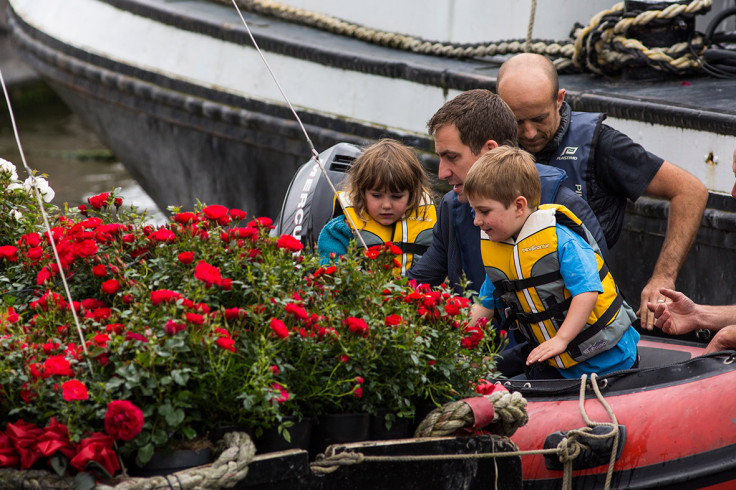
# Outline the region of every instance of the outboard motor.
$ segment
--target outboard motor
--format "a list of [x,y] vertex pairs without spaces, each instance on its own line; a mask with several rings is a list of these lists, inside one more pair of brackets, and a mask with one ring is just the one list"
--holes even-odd
[[[298,169],[288,188],[278,217],[273,231],[275,235],[289,234],[300,240],[306,247],[315,248],[322,227],[332,218],[333,210],[334,194],[314,157]],[[347,143],[339,143],[319,154],[327,174],[335,187],[339,189],[338,185],[344,178],[353,161],[362,153],[362,149],[355,145]]]

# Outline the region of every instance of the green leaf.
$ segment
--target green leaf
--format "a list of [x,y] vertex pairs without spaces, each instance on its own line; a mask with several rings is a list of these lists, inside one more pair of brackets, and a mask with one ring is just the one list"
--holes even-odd
[[182,370],[174,370],[170,373],[172,378],[179,386],[186,386],[187,383],[190,377],[190,375]]
[[182,429],[182,433],[186,438],[191,440],[192,439],[196,438],[197,434],[195,430],[193,428],[189,427],[185,427],[183,428]]
[[72,485],[71,490],[93,490],[96,486],[97,482],[95,477],[92,474],[84,472],[79,472],[75,477]]
[[167,432],[161,429],[154,431],[151,437],[151,441],[157,446],[162,446],[166,444],[169,438]]
[[140,448],[137,453],[136,459],[136,463],[139,467],[143,467],[150,461],[152,457],[154,452],[154,445],[149,443]]
[[49,462],[51,466],[55,473],[59,476],[63,476],[66,472],[69,462],[68,458],[60,452],[57,452],[49,458]]

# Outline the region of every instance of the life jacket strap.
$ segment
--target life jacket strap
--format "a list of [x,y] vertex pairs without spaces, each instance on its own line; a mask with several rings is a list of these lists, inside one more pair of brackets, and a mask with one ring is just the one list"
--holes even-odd
[[511,292],[516,292],[556,281],[562,278],[560,271],[558,270],[549,273],[523,279],[512,280],[506,279],[493,282],[495,289],[499,294],[503,294]]
[[417,255],[422,255],[428,250],[429,246],[427,245],[421,245],[416,243],[404,242],[392,242],[393,244],[401,249],[403,253],[409,253]]

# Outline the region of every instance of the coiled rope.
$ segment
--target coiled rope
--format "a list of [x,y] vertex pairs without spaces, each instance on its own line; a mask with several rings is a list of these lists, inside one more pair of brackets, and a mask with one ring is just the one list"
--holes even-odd
[[[456,433],[460,429],[473,426],[474,416],[471,406],[461,400],[448,403],[430,412],[419,425],[415,432],[414,437],[431,437],[451,435]],[[493,405],[494,413],[492,422],[488,427],[492,433],[509,437],[515,433],[517,429],[528,422],[528,415],[526,410],[527,402],[519,392],[505,392],[495,392],[485,396]]]
[[[648,66],[657,70],[680,74],[702,71],[701,58],[707,48],[702,35],[697,35],[686,42],[681,42],[669,47],[648,47],[636,39],[626,37],[631,28],[640,28],[648,24],[657,25],[667,24],[678,18],[688,19],[705,13],[710,9],[713,0],[694,0],[687,4],[672,4],[661,10],[649,10],[638,12],[624,12],[624,2],[618,3],[592,17],[588,25],[576,27],[570,39],[558,41],[531,39],[537,0],[532,1],[527,39],[506,40],[487,43],[445,43],[403,34],[378,30],[328,15],[279,3],[271,0],[232,0],[247,11],[319,29],[379,45],[421,54],[455,58],[467,58],[511,55],[526,52],[545,55],[552,59],[558,71],[584,70],[598,74],[614,74],[625,68],[636,66]],[[220,3],[230,3],[230,0],[211,0]]]
[[[424,455],[378,456],[365,455],[356,451],[351,451],[337,445],[331,446],[311,464],[312,472],[320,474],[329,474],[344,466],[359,464],[366,462],[409,462],[443,460],[463,460],[510,457],[534,455],[557,455],[564,466],[562,486],[563,490],[572,490],[572,480],[573,462],[587,446],[580,439],[613,439],[612,450],[606,475],[604,490],[610,489],[617,452],[619,435],[617,418],[601,393],[596,374],[591,374],[590,383],[597,398],[608,414],[611,422],[594,422],[588,416],[584,407],[588,375],[582,375],[579,396],[579,411],[587,427],[568,431],[565,436],[555,448],[547,449],[469,454],[438,454]],[[420,425],[416,435],[420,433],[435,436],[445,433],[452,428],[456,430],[473,426],[472,418],[457,406],[458,402],[452,402],[442,407],[440,413],[451,414],[444,418],[434,418],[431,413]],[[493,399],[494,408],[502,412],[509,406],[515,405],[525,415],[510,424],[508,429],[526,416],[526,401],[516,392],[493,396],[501,393],[493,393],[485,398]],[[611,431],[606,434],[593,434],[592,429],[599,426],[611,426]],[[507,413],[510,417],[518,411],[508,409]],[[438,426],[438,431],[434,431],[434,425]],[[431,417],[435,422],[427,422]],[[452,404],[453,409],[445,408]],[[512,396],[515,402],[510,402]],[[448,418],[455,422],[448,422]],[[494,424],[496,420],[494,412]]]

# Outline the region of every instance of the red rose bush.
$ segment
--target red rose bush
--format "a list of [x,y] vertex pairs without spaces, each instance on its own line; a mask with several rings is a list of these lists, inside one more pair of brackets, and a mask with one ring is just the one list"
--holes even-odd
[[[220,425],[243,425],[259,434],[269,427],[288,427],[284,416],[309,417],[329,412],[388,410],[389,418],[413,416],[416,399],[440,403],[472,394],[476,380],[493,378],[493,357],[501,344],[489,325],[467,325],[471,300],[392,276],[396,246],[379,246],[365,252],[356,247],[329,265],[319,265],[319,257],[291,236],[271,236],[272,224],[269,218],[250,219],[242,210],[204,204],[189,212],[172,208],[170,222],[160,225],[149,224],[135,209],[124,207],[114,191],[91,197],[88,205],[63,211],[45,203],[51,230],[42,228],[39,207],[0,165],[0,206],[5,208],[0,223],[0,410],[5,426],[0,426],[0,466],[26,469],[52,460],[66,462],[65,471],[84,471],[91,463],[112,475],[120,469],[118,456],[134,458],[140,466],[149,461],[155,451],[174,447],[178,442],[203,436]],[[61,278],[68,282],[71,297],[67,295]]]

